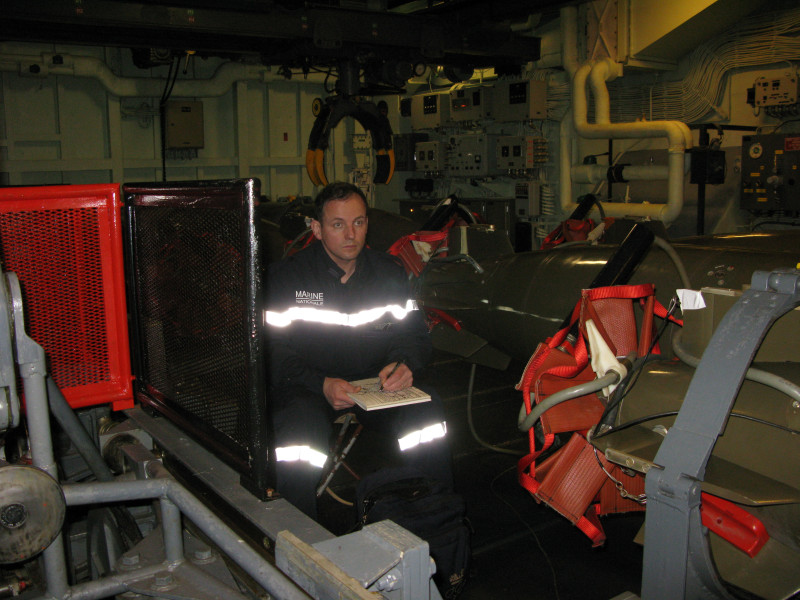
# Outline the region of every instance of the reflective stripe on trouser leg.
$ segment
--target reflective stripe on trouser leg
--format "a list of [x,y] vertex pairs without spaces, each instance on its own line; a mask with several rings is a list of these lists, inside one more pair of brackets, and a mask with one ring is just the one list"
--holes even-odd
[[427,443],[437,439],[443,438],[446,434],[446,422],[443,421],[412,432],[398,439],[398,443],[401,451],[405,451],[421,444]]
[[322,468],[327,460],[327,455],[306,445],[299,445],[295,446],[279,447],[275,449],[277,462],[289,462],[304,461],[315,467]]

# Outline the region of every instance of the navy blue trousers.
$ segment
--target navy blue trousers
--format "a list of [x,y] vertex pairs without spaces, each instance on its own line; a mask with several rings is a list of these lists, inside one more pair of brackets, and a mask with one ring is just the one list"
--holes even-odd
[[[307,446],[328,455],[335,419],[346,412],[354,412],[359,422],[369,431],[378,431],[388,438],[401,465],[418,471],[423,475],[438,480],[453,488],[452,461],[447,436],[401,451],[397,440],[412,432],[444,421],[443,405],[440,396],[430,388],[423,389],[433,398],[428,402],[367,412],[357,406],[341,411],[334,411],[322,394],[316,394],[304,388],[296,387],[271,394],[274,447]],[[304,461],[277,461],[275,465],[277,491],[296,507],[316,520],[317,514],[316,490],[323,470]]]

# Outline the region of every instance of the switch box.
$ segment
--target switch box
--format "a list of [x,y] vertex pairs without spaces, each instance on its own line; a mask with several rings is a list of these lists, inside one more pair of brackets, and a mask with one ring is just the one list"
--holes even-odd
[[495,120],[499,122],[508,122],[547,119],[547,82],[539,80],[511,81],[502,80],[495,83],[493,90],[493,107]]
[[521,221],[528,221],[540,215],[540,183],[537,181],[520,181],[515,184],[515,217]]
[[411,125],[413,130],[437,129],[451,124],[450,114],[449,91],[426,94],[416,95],[412,97],[411,108]]
[[488,136],[484,134],[475,134],[471,135],[459,135],[450,137],[447,162],[447,175],[454,177],[485,177],[497,174],[494,146],[495,136]]
[[166,147],[171,149],[190,148],[204,148],[204,131],[203,104],[199,101],[171,101],[166,103],[166,126],[165,137]]
[[416,171],[415,156],[416,143],[421,142],[428,141],[429,136],[425,133],[410,133],[406,134],[395,134],[392,138],[392,145],[395,155],[395,171]]
[[794,74],[787,74],[782,76],[768,78],[762,77],[756,80],[755,85],[755,95],[754,99],[756,107],[770,107],[792,105],[798,103],[798,90],[799,84],[798,77]]
[[496,158],[498,170],[507,174],[524,174],[532,169],[540,167],[548,161],[547,139],[531,136],[502,136],[497,138],[496,147]]
[[451,90],[449,96],[451,117],[454,122],[476,121],[492,117],[492,88],[485,86],[468,85],[457,87]]
[[445,143],[441,141],[428,141],[426,142],[417,142],[415,146],[415,155],[416,171],[431,174],[442,174],[446,167],[447,152]]
[[773,134],[769,135],[743,136],[741,183],[741,208],[758,213],[768,213],[778,211],[800,212],[800,134]]

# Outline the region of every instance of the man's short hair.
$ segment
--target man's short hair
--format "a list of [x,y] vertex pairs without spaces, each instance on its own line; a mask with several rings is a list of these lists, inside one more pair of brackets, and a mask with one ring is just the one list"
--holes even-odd
[[329,201],[342,200],[352,195],[356,195],[361,198],[367,208],[367,202],[366,197],[362,190],[355,185],[345,182],[332,182],[324,187],[315,198],[315,216],[317,220],[321,222],[324,208]]

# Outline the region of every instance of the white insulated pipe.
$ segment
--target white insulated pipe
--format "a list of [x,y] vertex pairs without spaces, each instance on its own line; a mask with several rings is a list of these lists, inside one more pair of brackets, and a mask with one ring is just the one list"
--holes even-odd
[[578,56],[577,17],[578,14],[577,7],[573,6],[566,6],[560,9],[560,24],[562,51],[562,63],[564,68],[571,78],[574,77],[579,65]]
[[[95,57],[50,53],[43,53],[39,55],[24,55],[0,53],[0,71],[17,72],[23,76],[40,77],[50,75],[61,75],[92,78],[101,83],[109,94],[120,97],[160,97],[164,91],[165,78],[125,77],[117,76],[103,61]],[[273,72],[269,66],[231,62],[225,62],[219,66],[212,77],[207,79],[177,79],[172,93],[172,97],[219,97],[228,92],[236,81],[248,80],[264,83],[275,81],[285,81],[284,77]],[[297,82],[321,84],[323,80],[316,75]],[[54,63],[55,56],[60,58]],[[31,71],[32,66],[36,72]]]
[[[619,66],[608,58],[592,63],[587,63],[578,68],[573,77],[572,114],[575,131],[582,137],[589,139],[619,139],[666,138],[668,143],[667,188],[667,204],[604,203],[604,208],[607,216],[624,217],[645,217],[663,221],[667,225],[677,218],[683,207],[684,152],[692,146],[692,136],[688,127],[680,121],[658,121],[611,124],[610,119],[610,97],[605,82],[618,76]],[[561,181],[572,180],[571,175],[565,176],[563,172],[571,173],[573,166],[570,154],[562,149],[560,155]],[[561,189],[561,202],[563,211],[570,214],[576,205],[572,202],[571,185]],[[586,90],[587,78],[590,84],[595,101],[595,123],[588,123],[588,102]],[[562,144],[565,135],[562,122]]]
[[[568,216],[575,209],[572,200],[572,190],[571,167],[574,161],[575,130],[573,124],[572,114],[568,111],[561,121],[559,131],[559,191],[562,209]],[[565,6],[560,9],[560,21],[562,64],[569,77],[573,78],[578,68],[577,47],[577,6]]]
[[[664,165],[628,165],[620,167],[621,175],[625,180],[664,180],[668,179],[669,171],[668,166]],[[571,169],[571,180],[576,183],[582,183],[586,184],[607,181],[609,166],[600,164],[594,164],[582,165],[573,165]]]

